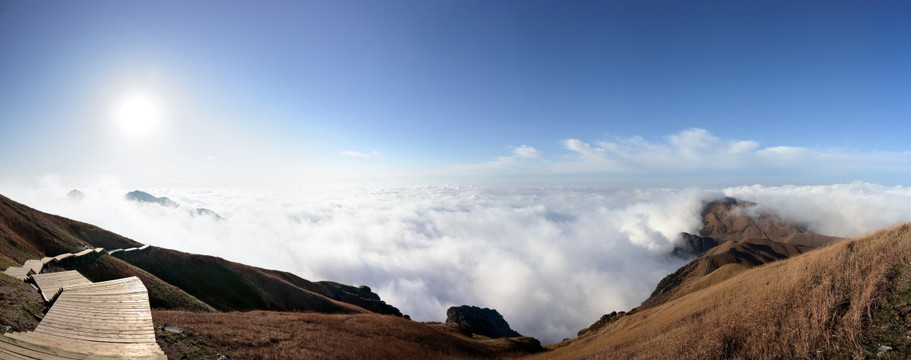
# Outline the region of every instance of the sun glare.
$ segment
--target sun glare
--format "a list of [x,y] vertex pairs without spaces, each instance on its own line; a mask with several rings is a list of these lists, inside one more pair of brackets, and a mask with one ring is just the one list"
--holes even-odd
[[115,101],[113,109],[113,117],[117,127],[124,134],[131,137],[142,137],[152,134],[159,126],[163,119],[163,105],[154,94],[144,91],[135,90],[124,94]]

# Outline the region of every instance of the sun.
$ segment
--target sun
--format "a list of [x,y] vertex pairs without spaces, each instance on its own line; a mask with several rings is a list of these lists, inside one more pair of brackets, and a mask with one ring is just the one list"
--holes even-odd
[[160,126],[163,119],[164,107],[160,100],[152,93],[142,90],[132,90],[124,94],[115,100],[112,113],[114,121],[119,130],[124,134],[131,137],[145,137],[155,132]]

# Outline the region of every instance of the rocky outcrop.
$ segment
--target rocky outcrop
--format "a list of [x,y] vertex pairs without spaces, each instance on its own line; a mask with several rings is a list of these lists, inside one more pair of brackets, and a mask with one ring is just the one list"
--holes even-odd
[[474,306],[462,305],[464,306],[450,307],[447,311],[446,323],[455,323],[459,325],[467,335],[477,334],[491,338],[516,337],[521,337],[522,335],[511,329],[501,314],[499,314],[495,309],[481,308]]

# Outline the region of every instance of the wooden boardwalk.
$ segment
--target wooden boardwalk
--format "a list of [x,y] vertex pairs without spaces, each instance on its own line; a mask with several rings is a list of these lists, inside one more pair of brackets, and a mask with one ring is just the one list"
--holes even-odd
[[[105,250],[102,248],[93,248],[91,249],[86,249],[76,253],[66,253],[58,255],[54,257],[45,257],[39,260],[26,260],[23,266],[19,267],[10,267],[2,272],[6,274],[24,281],[32,274],[40,274],[46,264],[57,262],[69,259],[79,259],[87,255],[94,254],[101,254]],[[139,248],[130,248],[142,250],[151,246],[147,244]]]
[[[0,335],[0,359],[149,359],[162,360],[167,358],[157,344],[150,309],[147,289],[137,277],[92,283],[76,271],[30,275],[46,299],[53,299],[56,292],[60,294],[34,331]],[[83,256],[89,252],[80,252],[69,256]],[[101,249],[90,252],[100,253]],[[34,272],[29,266],[28,271]]]
[[47,303],[63,289],[69,287],[80,285],[91,284],[91,281],[86,278],[75,270],[52,273],[36,274],[31,275],[31,277],[39,288],[44,299]]
[[27,280],[30,275],[35,273],[31,269],[24,267],[11,267],[3,271],[4,273],[20,280]]

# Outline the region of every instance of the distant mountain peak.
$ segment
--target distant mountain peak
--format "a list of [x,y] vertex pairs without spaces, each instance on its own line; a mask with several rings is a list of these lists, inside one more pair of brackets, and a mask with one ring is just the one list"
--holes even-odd
[[67,198],[71,200],[78,201],[83,199],[85,195],[84,193],[77,189],[74,189],[67,193]]
[[174,208],[179,207],[178,203],[166,197],[156,197],[148,193],[139,190],[135,190],[126,194],[125,197],[126,199],[142,203],[154,203],[165,207]]

